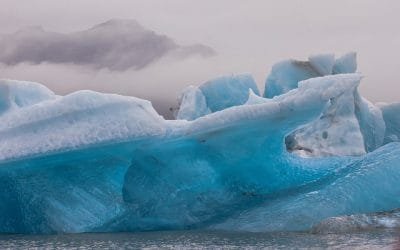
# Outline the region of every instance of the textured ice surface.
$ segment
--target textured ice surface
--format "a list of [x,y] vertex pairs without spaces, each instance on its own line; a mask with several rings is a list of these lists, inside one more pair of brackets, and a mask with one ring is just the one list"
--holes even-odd
[[314,55],[309,57],[309,62],[312,68],[316,71],[321,75],[323,76],[332,74],[332,71],[335,63],[335,59],[333,54],[326,54],[324,55]]
[[298,87],[298,83],[303,80],[321,76],[311,65],[308,61],[287,60],[278,63],[273,66],[271,72],[268,77],[266,81],[265,86],[264,97],[271,98],[275,96],[278,96]]
[[259,95],[259,91],[254,80],[251,75],[247,74],[243,74],[241,75],[237,75],[225,76],[214,79],[203,84],[199,86],[200,89],[203,93],[206,99],[207,105],[213,113],[214,112],[225,109],[229,107],[240,105],[247,101],[248,93],[249,89],[252,89],[254,93]]
[[293,191],[292,193],[284,193],[276,196],[273,200],[268,200],[252,209],[251,208],[212,227],[218,229],[230,229],[234,228],[238,230],[259,231],[307,230],[324,219],[335,216],[393,210],[400,207],[400,187],[397,183],[400,176],[400,166],[398,162],[400,155],[400,143],[393,143],[384,146],[346,166],[343,165],[330,175],[315,182]]
[[[377,107],[361,97],[357,91],[361,78],[359,74],[327,74],[339,64],[329,55],[311,57],[308,64],[326,76],[301,81],[293,88],[271,98],[262,98],[252,86],[254,82],[248,75],[219,78],[201,86],[187,88],[181,97],[180,120],[166,120],[157,114],[150,102],[138,98],[84,91],[76,92],[66,96],[54,96],[51,92],[37,84],[22,85],[18,82],[9,83],[3,99],[12,104],[0,116],[0,233],[62,233],[180,229],[212,229],[258,231],[308,230],[339,217],[393,210],[400,207],[400,185],[400,143],[387,143],[398,139],[398,104]],[[339,61],[347,70],[353,64],[352,57]],[[15,101],[17,96],[24,100],[24,105],[17,105]]]
[[7,80],[0,80],[0,115],[10,110],[27,106],[35,104],[48,99],[53,99],[56,97],[53,92],[48,89],[42,85],[37,83],[23,81]]
[[5,113],[0,119],[0,160],[11,158],[23,157],[57,151],[84,147],[88,145],[142,137],[146,137],[164,134],[166,129],[165,120],[159,116],[148,101],[132,97],[126,97],[109,94],[103,94],[90,91],[80,91],[66,96],[41,102],[37,104],[22,108],[17,111]]
[[254,80],[251,75],[247,74],[224,76],[209,81],[197,87],[192,86],[184,90],[180,98],[180,107],[178,112],[177,119],[193,120],[209,113],[219,111],[230,107],[244,104],[248,98],[249,88],[256,94],[259,95],[259,91]]
[[355,112],[355,101],[354,94],[361,78],[361,75],[352,75],[344,75],[330,76],[322,78],[315,78],[299,83],[302,84],[313,82],[323,85],[327,84],[331,81],[347,86],[344,92],[339,91],[330,99],[327,107],[323,112],[320,118],[314,121],[289,135],[286,139],[286,143],[289,150],[297,153],[303,155],[325,156],[330,155],[360,155],[365,154],[364,141]]
[[357,54],[354,52],[350,52],[337,59],[336,59],[335,63],[333,67],[333,74],[355,73],[357,69]]
[[355,113],[363,136],[365,148],[366,152],[370,152],[383,145],[384,141],[386,126],[381,110],[376,106],[360,95],[358,91],[355,91],[354,95],[355,101]]
[[261,104],[271,102],[271,99],[260,97],[260,96],[256,94],[250,89],[249,91],[249,95],[247,100],[245,104],[246,105]]
[[334,75],[321,78],[315,78],[298,83],[303,84],[310,82],[316,82],[323,85],[330,81],[335,81],[348,87],[343,92],[338,91],[336,95],[330,99],[327,106],[319,118],[314,121],[295,131],[286,138],[286,142],[288,149],[301,155],[316,156],[339,155],[361,155],[372,151],[382,145],[385,132],[385,124],[380,109],[360,96],[357,90],[358,85],[360,84],[361,76],[356,74],[343,74],[339,75]]
[[280,62],[274,65],[265,83],[264,97],[272,98],[272,97],[283,94],[292,89],[297,88],[299,82],[311,78],[333,74],[351,73],[355,73],[357,68],[356,57],[356,53],[351,52],[335,60],[333,54],[318,55],[310,56],[308,60],[309,61],[288,60]]
[[[290,151],[306,156],[349,155],[361,155],[366,152],[370,152],[383,145],[385,133],[385,124],[380,109],[359,95],[357,88],[361,81],[361,77],[352,79],[343,73],[353,73],[357,70],[356,53],[351,52],[335,60],[332,54],[310,56],[308,61],[303,62],[292,60],[284,61],[273,66],[271,73],[267,78],[264,96],[271,97],[278,96],[298,87],[301,82],[310,78],[323,84],[324,80],[320,80],[318,76],[335,74],[335,76],[324,78],[327,79],[335,79],[346,82],[349,87],[342,93],[338,93],[335,97],[331,99],[327,107],[323,112],[320,118],[294,132],[286,138],[286,143]],[[263,102],[262,99],[250,96],[252,98],[247,103]],[[342,73],[343,77],[337,77]]]
[[384,143],[395,142],[400,141],[400,103],[395,103],[391,104],[384,104],[380,105],[386,126],[385,136],[384,141]]
[[211,112],[207,105],[206,99],[202,91],[198,87],[194,86],[189,86],[184,89],[179,98],[179,109],[177,114],[176,119],[185,120],[194,120],[202,116],[209,114]]
[[[165,121],[153,111],[149,103],[138,99],[101,94],[84,91],[28,107],[2,117],[1,157],[3,161],[0,167],[0,173],[3,185],[0,208],[3,221],[0,225],[1,232],[71,232],[119,230],[137,230],[196,227],[212,223],[235,212],[234,208],[257,202],[259,195],[273,195],[273,193],[303,185],[331,172],[340,164],[336,162],[327,165],[310,162],[309,167],[303,166],[304,160],[295,157],[286,152],[283,142],[286,133],[318,116],[328,100],[345,86],[330,87],[310,84],[292,91],[266,104],[237,106],[199,118],[192,122],[176,121]],[[266,122],[271,122],[271,126],[265,127]],[[34,158],[17,159],[36,155]]]

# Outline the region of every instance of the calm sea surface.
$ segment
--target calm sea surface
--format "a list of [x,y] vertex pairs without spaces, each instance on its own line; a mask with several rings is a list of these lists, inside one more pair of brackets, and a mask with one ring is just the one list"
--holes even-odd
[[115,233],[55,235],[45,236],[23,235],[0,235],[0,249],[144,249],[216,249],[307,249],[311,248],[318,249],[400,249],[400,230],[378,230],[376,231],[370,231],[341,234],[322,234],[300,233],[241,233],[221,232],[199,231],[174,231],[131,233]]

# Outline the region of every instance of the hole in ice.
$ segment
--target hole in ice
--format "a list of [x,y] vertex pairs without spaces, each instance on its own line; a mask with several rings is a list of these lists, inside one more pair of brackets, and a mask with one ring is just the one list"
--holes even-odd
[[312,152],[313,154],[313,150],[309,148],[305,147],[304,147],[297,142],[294,133],[291,134],[285,137],[285,140],[286,150],[291,153],[295,151],[303,151],[311,154]]

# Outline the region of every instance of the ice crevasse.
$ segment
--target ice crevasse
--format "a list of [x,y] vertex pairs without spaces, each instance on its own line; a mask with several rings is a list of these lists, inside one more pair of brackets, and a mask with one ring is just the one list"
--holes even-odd
[[[336,59],[331,55],[311,56],[307,62],[285,61],[274,66],[267,82],[266,94],[262,98],[253,79],[249,74],[220,77],[202,85],[189,87],[182,94],[176,120],[166,120],[155,111],[149,101],[131,97],[87,91],[78,91],[65,96],[58,96],[40,84],[6,80],[0,80],[0,233],[63,233],[195,229],[262,231],[313,230],[341,221],[333,218],[356,218],[360,214],[375,216],[375,212],[394,211],[400,207],[400,189],[397,184],[400,177],[399,110],[398,104],[381,104],[377,106],[362,98],[357,89],[363,77],[356,70],[355,53]],[[271,87],[273,94],[268,94],[271,79],[275,79]]]

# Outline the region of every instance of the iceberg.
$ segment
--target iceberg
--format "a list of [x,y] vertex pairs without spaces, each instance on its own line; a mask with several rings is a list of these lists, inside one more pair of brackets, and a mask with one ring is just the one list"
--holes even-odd
[[322,78],[315,78],[298,83],[301,84],[309,81],[315,81],[323,84],[327,81],[340,81],[348,86],[345,91],[336,93],[338,94],[331,98],[327,106],[319,118],[312,122],[295,131],[286,137],[286,143],[288,150],[305,156],[350,155],[361,155],[374,150],[382,145],[386,127],[380,109],[359,95],[357,88],[361,80],[361,75],[341,74],[343,75],[328,76]]
[[256,94],[259,95],[259,91],[253,77],[249,74],[242,74],[240,75],[222,76],[204,83],[198,87],[192,86],[185,89],[181,94],[179,100],[180,106],[176,117],[177,119],[192,120],[210,113],[219,111],[230,107],[244,104],[248,98],[249,88]]
[[7,80],[0,80],[0,115],[8,111],[19,108],[32,105],[46,100],[56,98],[55,94],[50,90],[44,86],[40,84],[32,82],[23,81]]
[[[398,180],[400,176],[400,143],[386,140],[397,135],[397,106],[375,106],[359,95],[357,88],[362,78],[358,73],[333,74],[336,64],[348,69],[352,58],[334,61],[330,55],[310,57],[310,63],[318,72],[318,76],[302,80],[289,90],[271,98],[261,97],[250,75],[219,78],[197,87],[191,86],[184,90],[176,120],[166,120],[156,112],[149,101],[137,98],[84,90],[58,97],[39,84],[24,85],[17,82],[10,83],[4,99],[11,104],[0,116],[0,233],[31,233],[35,234],[199,229],[245,231],[272,231],[311,230],[334,218],[359,214],[371,214],[400,208]],[[18,96],[27,101],[22,105],[17,105],[10,96]]]
[[[313,55],[308,58],[309,64],[319,75],[323,76],[332,74],[332,71],[335,63],[335,59],[333,54],[326,54],[324,55]],[[348,72],[351,73],[355,73],[353,72]]]
[[35,105],[27,106],[16,111],[6,113],[0,117],[0,160],[30,156],[84,147],[90,145],[142,137],[149,137],[164,134],[166,129],[165,121],[153,108],[150,102],[132,97],[126,97],[109,94],[102,94],[90,91],[79,91],[66,96],[40,102]]
[[383,104],[379,105],[380,109],[381,109],[386,127],[386,129],[384,139],[384,143],[386,144],[392,142],[398,142],[400,139],[400,103],[395,103],[391,104]]
[[271,98],[285,93],[292,89],[297,88],[299,82],[312,78],[334,74],[355,73],[357,69],[356,57],[356,53],[351,52],[335,60],[334,55],[332,54],[314,55],[309,57],[308,61],[290,60],[286,60],[278,63],[273,66],[271,72],[267,78],[265,85],[264,97]]
[[397,183],[400,176],[400,168],[398,164],[400,152],[400,143],[390,143],[342,168],[339,168],[335,173],[307,186],[297,193],[291,193],[278,196],[273,200],[269,200],[253,209],[248,210],[219,224],[211,226],[212,228],[223,230],[234,228],[238,230],[249,231],[294,231],[309,230],[315,225],[327,218],[353,214],[371,213],[381,211],[390,211],[400,207],[399,195],[400,189]]
[[211,113],[211,111],[207,105],[206,99],[202,91],[197,87],[191,85],[184,89],[178,98],[179,102],[179,109],[177,112],[176,119],[183,120],[194,120],[200,117]]
[[367,152],[371,152],[376,149],[383,145],[384,141],[385,134],[386,128],[386,124],[382,112],[379,107],[373,104],[366,99],[361,96],[357,90],[356,90],[354,94],[355,102],[355,113],[360,126],[360,129],[363,136],[365,149]]
[[[358,91],[358,86],[361,80],[361,75],[358,79],[354,79],[345,92],[339,94],[331,99],[327,107],[323,112],[320,118],[307,125],[287,136],[286,143],[288,150],[304,156],[350,155],[361,155],[374,150],[383,145],[386,126],[380,109],[376,106],[361,96]],[[334,80],[337,75],[349,75],[357,70],[356,53],[351,52],[335,60],[334,55],[330,54],[310,56],[308,61],[287,60],[274,65],[271,72],[266,81],[264,97],[271,98],[281,95],[289,91],[298,87],[301,82],[310,79],[317,79],[322,76],[327,79],[331,76]],[[256,99],[252,96],[252,102]]]
[[357,69],[357,54],[354,52],[350,52],[335,60],[332,71],[333,71],[333,74],[340,74],[351,73],[355,73]]
[[[355,99],[354,94],[361,79],[361,75],[338,75],[336,76],[328,76],[323,79],[315,78],[307,81],[319,82],[322,86],[329,81],[338,81],[348,86],[345,91],[339,92],[329,100],[327,108],[323,111],[321,116],[317,119],[308,124],[286,137],[286,143],[288,150],[303,155],[317,156],[340,155],[362,155],[366,153],[363,136],[361,132],[360,125],[357,119],[355,111]],[[304,84],[304,81],[298,84]]]
[[[326,166],[315,163],[311,170],[294,163],[300,160],[293,157],[293,167],[287,169],[287,176],[282,179],[277,178],[290,157],[282,144],[284,134],[296,127],[315,118],[332,95],[344,85],[322,90],[324,86],[313,87],[305,86],[292,91],[278,100],[264,105],[244,105],[234,107],[202,117],[191,122],[179,121],[166,121],[153,110],[149,102],[134,98],[81,91],[61,98],[40,103],[3,116],[1,132],[1,178],[4,184],[0,209],[3,221],[0,225],[1,232],[47,233],[56,232],[85,232],[115,230],[154,230],[164,228],[182,228],[194,226],[214,220],[231,207],[252,201],[261,193],[271,194],[276,191],[292,188],[311,181],[335,169],[334,165]],[[266,121],[276,121],[269,128],[264,126]]]

